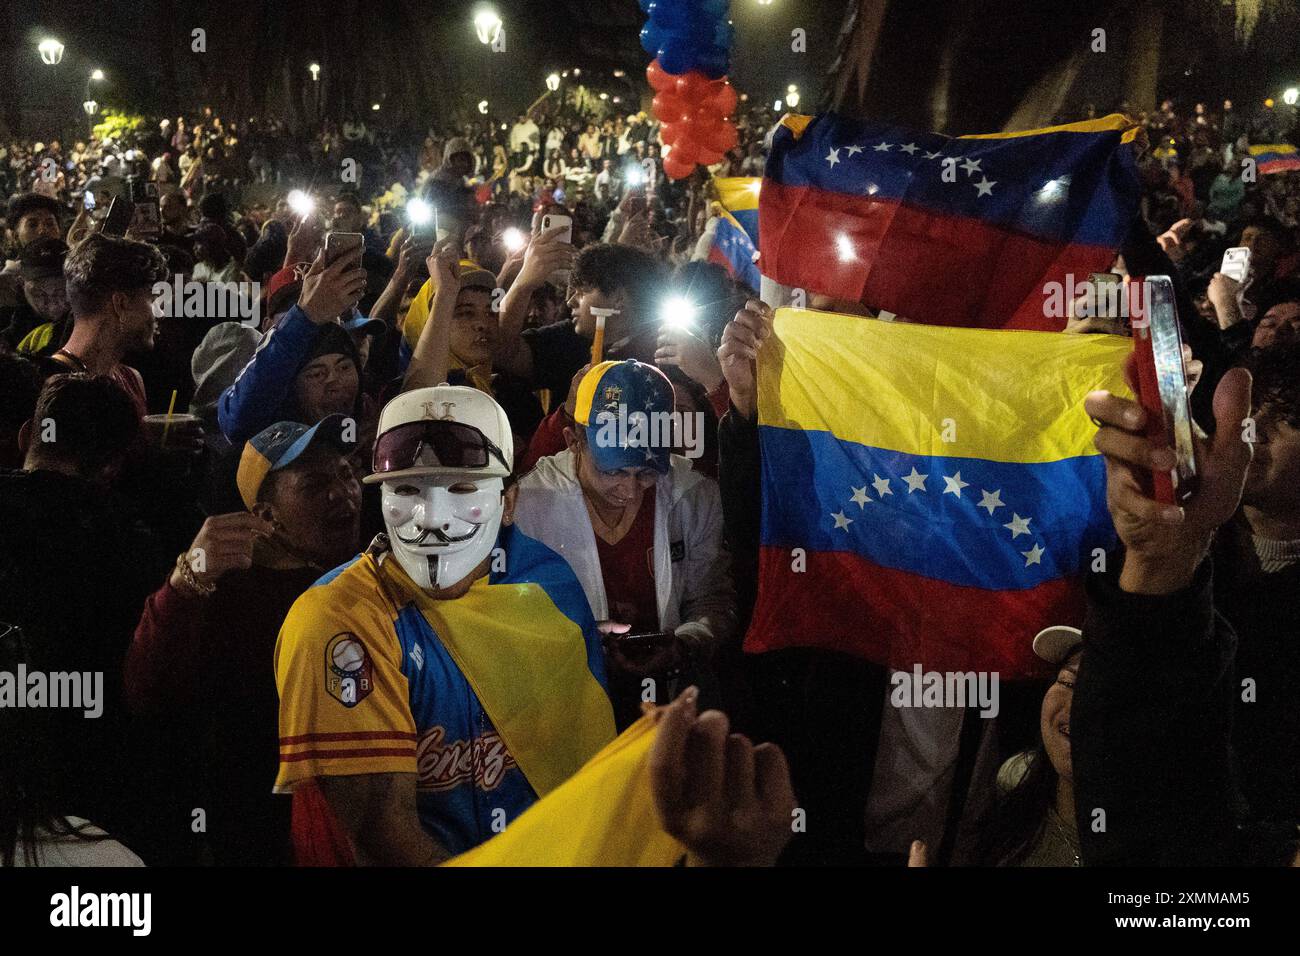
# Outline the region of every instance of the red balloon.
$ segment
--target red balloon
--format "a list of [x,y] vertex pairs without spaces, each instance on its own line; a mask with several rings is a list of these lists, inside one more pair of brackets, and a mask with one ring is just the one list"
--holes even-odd
[[676,77],[676,91],[678,95],[697,105],[711,83],[706,75],[698,71],[692,71]]
[[685,132],[685,128],[677,123],[668,123],[666,122],[661,124],[660,131],[660,138],[663,143],[672,146],[679,142]]
[[698,162],[699,153],[704,148],[690,136],[690,130],[683,130],[681,135],[673,146],[670,155],[674,159],[694,165]]
[[663,123],[676,123],[684,113],[691,113],[691,108],[688,103],[672,92],[665,91],[655,94],[652,103],[652,109],[656,117]]
[[710,166],[722,161],[724,157],[724,153],[709,150],[703,147],[697,155],[697,161],[699,165]]
[[718,116],[729,117],[734,113],[738,102],[736,91],[726,79],[712,82],[703,104]]
[[679,161],[675,151],[662,161],[664,172],[671,180],[678,180],[688,177],[694,170],[695,164],[691,162]]
[[647,79],[651,88],[657,92],[674,89],[677,78],[663,70],[657,58],[648,65],[646,71]]
[[707,126],[697,126],[692,131],[692,136],[709,149],[724,154],[737,146],[738,142],[738,133],[735,126],[730,122],[723,120]]

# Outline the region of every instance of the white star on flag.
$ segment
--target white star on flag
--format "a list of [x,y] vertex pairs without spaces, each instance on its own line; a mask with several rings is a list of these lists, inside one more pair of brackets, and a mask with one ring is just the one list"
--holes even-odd
[[851,157],[863,151],[863,147],[854,144],[846,147],[849,156]]
[[830,514],[835,522],[835,529],[842,529],[847,531],[849,525],[854,519],[849,518],[841,511]]
[[952,493],[959,498],[961,497],[961,489],[968,486],[968,483],[962,481],[959,470],[954,476],[942,476],[946,486],[943,493]]
[[996,508],[1004,506],[1004,502],[1000,500],[1000,489],[990,493],[982,489],[982,498],[976,507],[981,507],[986,508],[990,516],[992,516]]
[[890,487],[889,479],[883,478],[873,473],[873,485],[879,498],[885,495],[892,495],[892,490]]
[[871,499],[866,495],[866,486],[860,488],[852,487],[853,493],[851,501],[859,505],[860,510],[864,508],[866,503],[870,503]]
[[980,164],[983,160],[973,160],[968,158],[963,161],[962,166],[963,170],[972,176],[975,171],[982,171],[980,168]]
[[900,147],[901,151],[907,152],[910,156],[911,155],[918,151],[919,147],[917,147],[913,142],[908,144]]
[[1035,564],[1041,564],[1041,557],[1045,552],[1043,548],[1036,543],[1030,551],[1020,553],[1026,558],[1026,567]]
[[1013,540],[1021,534],[1030,534],[1029,527],[1030,518],[1021,518],[1018,514],[1013,512],[1013,520],[1003,526],[1011,531],[1013,535]]
[[910,475],[902,477],[909,487],[909,495],[913,492],[919,490],[925,491],[925,481],[929,474],[919,474],[914,466],[911,471]]
[[991,195],[992,187],[996,185],[996,181],[989,181],[985,175],[979,183],[974,184],[977,189],[977,196]]
[[831,168],[840,161],[839,156],[839,148],[832,148],[826,158]]
[[891,151],[891,144],[883,142],[874,147],[874,151],[883,152]]

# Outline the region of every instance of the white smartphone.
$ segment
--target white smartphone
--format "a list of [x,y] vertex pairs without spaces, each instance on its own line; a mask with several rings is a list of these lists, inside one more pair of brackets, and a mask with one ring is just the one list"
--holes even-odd
[[554,227],[562,226],[565,227],[563,232],[559,234],[559,240],[567,244],[572,244],[572,219],[568,216],[548,213],[542,217],[541,230],[544,232]]
[[1234,247],[1226,250],[1224,254],[1220,269],[1220,273],[1240,283],[1244,283],[1249,271],[1251,252],[1249,248],[1243,247]]

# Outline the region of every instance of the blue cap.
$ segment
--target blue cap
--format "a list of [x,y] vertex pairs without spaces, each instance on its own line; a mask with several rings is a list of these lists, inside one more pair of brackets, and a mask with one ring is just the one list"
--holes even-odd
[[236,478],[241,497],[247,508],[252,509],[257,500],[258,492],[268,474],[289,466],[319,439],[330,441],[341,453],[351,453],[355,444],[345,442],[342,435],[344,415],[333,413],[312,427],[296,422],[279,422],[264,429],[246,443],[241,455]]
[[602,471],[650,467],[662,473],[669,472],[673,436],[674,389],[668,378],[655,366],[633,360],[602,362],[592,367],[578,385],[574,420],[586,428],[587,444],[596,467]]
[[382,319],[365,317],[354,308],[352,318],[342,322],[343,327],[350,332],[361,332],[368,335],[375,336],[381,335],[387,326]]

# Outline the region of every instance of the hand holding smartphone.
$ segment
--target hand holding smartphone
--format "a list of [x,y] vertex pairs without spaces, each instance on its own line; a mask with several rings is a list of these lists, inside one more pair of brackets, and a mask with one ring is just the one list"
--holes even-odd
[[325,267],[332,265],[339,259],[355,251],[359,253],[363,247],[364,238],[361,233],[331,232],[326,236],[325,245]]
[[1180,503],[1194,492],[1197,478],[1192,419],[1182,345],[1172,281],[1168,276],[1145,277],[1147,313],[1143,320],[1133,322],[1134,346],[1138,375],[1137,399],[1147,413],[1147,436],[1153,443],[1171,448],[1176,456],[1176,467],[1168,472],[1153,472],[1148,490],[1156,500],[1168,504]]

